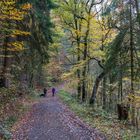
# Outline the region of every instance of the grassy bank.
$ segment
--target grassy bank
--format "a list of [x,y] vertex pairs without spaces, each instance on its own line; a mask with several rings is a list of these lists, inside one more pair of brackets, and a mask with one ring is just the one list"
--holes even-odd
[[134,132],[131,128],[128,127],[128,125],[125,125],[125,122],[121,122],[117,120],[116,116],[112,116],[112,115],[106,112],[99,108],[98,109],[94,109],[88,105],[86,104],[84,104],[78,103],[76,99],[70,94],[69,93],[62,90],[58,94],[61,99],[62,99],[65,104],[69,106],[71,110],[75,112],[80,118],[93,127],[94,127],[100,131],[105,134],[108,140],[140,140],[140,136]]
[[34,90],[30,91],[31,90],[26,91],[22,91],[22,95],[20,90],[20,93],[17,89],[13,88],[9,89],[3,89],[5,88],[1,89],[0,90],[0,139],[5,140],[10,139],[11,137],[10,129],[11,129],[13,125],[17,122],[20,117],[29,110],[32,104],[36,98],[37,93]]

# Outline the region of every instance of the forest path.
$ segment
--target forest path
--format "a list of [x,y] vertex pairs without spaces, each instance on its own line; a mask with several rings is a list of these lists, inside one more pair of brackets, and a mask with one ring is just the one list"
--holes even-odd
[[57,96],[55,97],[51,97],[51,94],[49,97],[41,98],[38,102],[33,105],[31,110],[14,126],[12,130],[13,132],[13,136],[12,140],[105,140],[104,136],[99,133],[98,131],[91,128],[84,123],[71,111],[63,104]]

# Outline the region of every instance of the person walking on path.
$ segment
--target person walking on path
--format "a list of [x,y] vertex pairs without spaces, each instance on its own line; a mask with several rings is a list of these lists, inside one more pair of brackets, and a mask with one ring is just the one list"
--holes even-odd
[[54,87],[52,89],[52,96],[54,97],[56,91]]
[[40,97],[46,97],[47,93],[47,89],[45,87],[43,90],[43,94],[40,95]]
[[44,91],[44,96],[47,96],[47,89],[45,87],[43,91]]

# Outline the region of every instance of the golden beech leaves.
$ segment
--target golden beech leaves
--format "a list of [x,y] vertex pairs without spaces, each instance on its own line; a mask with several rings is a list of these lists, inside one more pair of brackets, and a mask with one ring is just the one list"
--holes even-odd
[[[90,15],[86,14],[88,13],[83,13],[86,15],[82,16],[85,18],[82,20],[79,18],[78,20],[77,18],[78,25],[79,23],[79,28],[75,28],[72,15],[69,11],[69,10],[62,13],[61,14],[60,18],[61,16],[64,25],[66,29],[68,29],[67,33],[66,31],[65,33],[68,39],[72,42],[74,42],[73,44],[74,44],[72,49],[71,49],[73,54],[77,54],[77,50],[79,49],[79,55],[82,57],[83,54],[86,46],[85,45],[87,42],[87,50],[88,50],[87,54],[86,61],[79,61],[78,64],[74,64],[74,65],[69,72],[63,74],[62,78],[64,78],[65,79],[70,77],[76,73],[79,68],[81,71],[88,61],[89,58],[94,58],[100,61],[106,59],[105,55],[106,53],[106,46],[108,46],[108,44],[112,42],[115,37],[117,33],[115,29],[110,29],[108,26],[108,20],[106,19],[102,19],[95,16],[97,14],[93,13]],[[79,39],[79,44],[78,46],[75,42],[78,41],[76,40],[77,36]],[[87,22],[88,20],[89,22],[89,23]],[[66,8],[65,6],[64,8]]]
[[[20,5],[18,8],[16,2],[18,1],[14,0],[2,0],[4,1],[0,1],[0,8],[1,6],[0,13],[0,25],[2,30],[1,31],[0,36],[4,37],[3,38],[3,41],[0,42],[0,46],[4,45],[3,42],[5,37],[11,38],[15,38],[13,42],[7,42],[7,50],[12,51],[20,51],[24,50],[24,43],[19,41],[15,41],[16,37],[19,36],[26,36],[30,35],[30,33],[25,31],[20,30],[18,26],[18,23],[23,21],[25,16],[28,15],[29,10],[33,7],[32,6],[30,3],[27,3]],[[18,30],[17,28],[18,27]]]
[[10,47],[13,47],[8,49],[11,51],[20,51],[24,50],[24,46],[23,48],[24,44],[25,43],[17,41],[15,42],[10,43],[6,44]]
[[140,96],[138,95],[133,95],[130,93],[127,97],[129,103],[136,107],[136,108],[140,108]]
[[19,35],[24,35],[22,36],[30,35],[30,32],[27,32],[19,30],[12,30],[11,36],[14,35],[14,36]]
[[27,4],[23,4],[21,7],[22,10],[28,10],[32,8],[32,5],[29,3],[25,3]]
[[74,72],[73,74],[73,72],[68,72],[70,73],[64,73],[61,77],[61,79],[65,80],[63,79],[69,79],[67,78],[73,77]]
[[28,11],[26,11],[32,8],[31,4],[27,3],[22,5],[18,10],[16,7],[16,0],[10,0],[8,1],[1,1],[0,4],[1,9],[0,12],[0,19],[4,19],[17,20],[23,20],[24,16],[28,14]]

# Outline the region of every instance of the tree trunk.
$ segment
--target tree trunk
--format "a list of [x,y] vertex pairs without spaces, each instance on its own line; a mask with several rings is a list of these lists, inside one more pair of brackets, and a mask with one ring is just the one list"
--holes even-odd
[[104,77],[103,82],[103,92],[102,90],[103,94],[102,97],[103,105],[103,109],[106,109],[106,80],[107,82],[106,77]]
[[[77,69],[77,74],[78,82],[77,89],[78,95],[78,99],[80,99],[81,95],[81,81],[80,76],[81,78],[81,73],[80,69]],[[80,50],[79,49],[80,45],[80,41],[77,37],[77,43],[78,49],[77,62],[81,61],[80,60]]]
[[122,102],[123,93],[122,89],[123,91],[123,85],[122,81],[123,75],[123,69],[122,56],[121,52],[120,51],[119,58],[119,64],[118,62],[119,66],[118,79],[118,98],[117,99],[119,103],[121,101]]
[[[131,94],[135,95],[134,94],[134,53],[133,40],[134,42],[133,37],[133,28],[132,13],[132,0],[130,0],[130,51],[131,65]],[[135,108],[133,104],[132,107],[132,124],[135,125]],[[134,95],[132,101],[133,103],[134,101]]]
[[139,8],[139,4],[138,0],[135,0],[136,9],[137,13],[137,18],[139,25],[139,30],[140,28],[140,15],[139,10],[140,12]]
[[86,80],[85,82],[86,74],[86,64],[84,67],[83,73],[82,77],[83,75],[82,86],[82,100],[84,103],[86,96]]
[[117,104],[118,118],[120,120],[127,120],[128,118],[129,107],[122,104]]
[[[86,96],[86,73],[87,67],[85,62],[82,75],[83,80],[82,81],[82,100],[84,103]],[[84,41],[86,41],[85,44],[84,52],[84,56],[83,60],[86,61],[87,57],[87,39]]]
[[4,54],[3,67],[1,76],[0,81],[1,88],[2,87],[7,87],[7,78],[6,78],[8,63],[8,54],[7,47],[8,39],[6,36],[4,43]]
[[[88,46],[88,38],[90,30],[90,26],[91,16],[90,18],[91,14],[91,9],[90,7],[88,14],[87,25],[87,29],[85,34],[84,43],[84,55],[83,60],[86,61],[87,60]],[[87,94],[86,91],[86,76],[87,64],[86,63],[84,64],[83,75],[82,73],[83,78],[82,93],[82,101],[85,101],[86,95]]]
[[93,89],[92,94],[90,100],[90,104],[93,104],[94,106],[96,98],[96,97],[98,90],[99,85],[101,81],[104,77],[106,74],[104,71],[96,78],[95,83],[93,87]]

